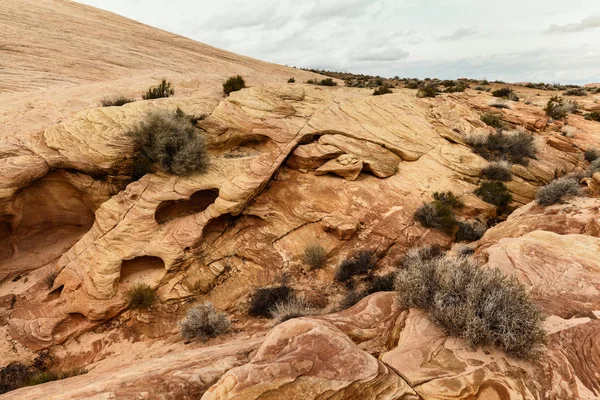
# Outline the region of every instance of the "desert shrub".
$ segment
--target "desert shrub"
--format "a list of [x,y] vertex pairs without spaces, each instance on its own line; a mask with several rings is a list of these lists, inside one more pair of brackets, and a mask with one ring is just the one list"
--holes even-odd
[[291,77],[293,78],[288,79],[287,83],[295,83],[295,78]]
[[600,150],[599,150],[596,148],[591,148],[587,150],[586,150],[584,154],[584,156],[585,160],[591,163],[592,162],[599,158],[600,158]]
[[450,86],[446,88],[444,92],[448,93],[463,92],[466,90],[467,86],[466,84],[461,82],[458,82],[454,85]]
[[367,291],[368,294],[377,293],[377,292],[394,291],[394,283],[396,275],[395,271],[379,276],[375,276],[372,280],[368,286]]
[[138,176],[150,171],[150,167],[155,164],[162,170],[169,173],[182,176],[205,171],[208,164],[208,158],[204,139],[197,131],[194,125],[186,115],[162,110],[149,113],[136,128],[127,134],[133,138],[135,149],[137,153],[133,161],[133,174]]
[[186,316],[181,323],[181,335],[187,340],[198,338],[203,342],[227,332],[231,324],[229,319],[225,313],[221,312],[214,307],[212,303],[208,302],[204,302],[189,309]]
[[27,382],[27,386],[32,386],[45,383],[64,379],[85,374],[89,371],[83,368],[76,368],[74,369],[57,372],[51,371],[47,371],[39,372],[31,376]]
[[414,219],[420,223],[423,227],[433,229],[439,230],[447,234],[451,234],[454,228],[457,224],[457,222],[451,207],[438,201],[435,201],[431,203],[424,204],[417,209],[413,216]]
[[481,183],[474,193],[488,203],[496,206],[499,212],[504,212],[512,200],[512,196],[505,184],[501,182],[495,181],[490,182],[486,181]]
[[139,180],[139,179],[152,171],[153,162],[148,157],[140,153],[134,155],[131,161],[131,172],[132,180],[135,181]]
[[374,90],[373,94],[374,96],[387,94],[392,93],[393,93],[388,86],[383,85]]
[[457,253],[458,257],[469,257],[474,254],[475,250],[473,247],[466,246],[462,246],[458,249]]
[[174,90],[171,86],[171,83],[163,79],[161,83],[154,87],[150,87],[146,93],[141,97],[145,100],[170,97],[174,95]]
[[600,112],[595,111],[585,115],[585,119],[588,120],[599,122],[600,122]]
[[233,76],[227,79],[223,84],[223,92],[228,96],[231,92],[238,91],[246,87],[244,79],[239,75],[235,76]]
[[564,177],[555,180],[537,190],[536,199],[541,206],[546,206],[558,203],[562,201],[564,197],[571,196],[575,196],[579,194],[579,181],[572,178],[564,178]]
[[111,98],[106,98],[101,100],[101,103],[102,107],[121,106],[128,103],[135,102],[135,100],[131,98],[128,98],[124,96],[117,96],[119,97]]
[[326,263],[327,255],[325,250],[322,246],[318,245],[311,245],[306,248],[304,252],[303,258],[305,263],[311,267],[311,269],[319,269],[323,267]]
[[279,323],[281,323],[291,319],[307,316],[312,316],[320,314],[321,310],[318,309],[304,300],[299,298],[294,297],[288,301],[275,304],[271,311],[271,316]]
[[348,284],[348,286],[352,286],[351,281],[353,277],[369,274],[375,267],[374,251],[363,250],[355,253],[350,257],[346,258],[338,267],[335,274],[335,281]]
[[[493,91],[492,94],[495,97],[508,99],[513,100],[514,96],[514,91],[511,89],[507,87],[499,89]],[[518,96],[517,99],[518,101]]]
[[405,86],[405,88],[410,89],[418,89],[419,87],[419,82],[415,80],[410,80]]
[[496,162],[492,162],[482,169],[482,177],[486,178],[489,180],[506,181],[510,181],[512,178],[511,168],[509,163],[505,161],[500,161]]
[[428,82],[421,87],[417,93],[417,97],[421,98],[432,97],[436,97],[439,92],[436,84],[432,82]]
[[545,114],[554,119],[560,119],[564,118],[571,113],[576,110],[577,106],[575,102],[566,101],[562,98],[557,96],[553,96],[547,103],[546,107],[544,108]]
[[499,109],[509,109],[513,108],[509,101],[504,99],[499,98],[497,99],[493,99],[487,102],[488,106]]
[[430,246],[424,246],[410,249],[406,254],[400,263],[400,268],[412,268],[416,265],[419,265],[425,260],[429,261],[430,260],[444,256],[444,252],[439,245],[435,244]]
[[588,176],[592,176],[594,174],[598,172],[600,172],[600,159],[595,159],[597,160],[592,161],[586,175]]
[[54,285],[55,280],[57,277],[59,272],[53,271],[44,277],[44,282],[46,286],[48,289],[52,289]]
[[444,192],[435,192],[433,195],[434,200],[439,202],[454,209],[460,209],[464,207],[464,203],[450,191]]
[[501,118],[501,115],[497,113],[493,113],[487,112],[483,114],[482,114],[480,118],[486,125],[491,126],[497,128],[502,128],[504,125]]
[[319,85],[324,86],[337,86],[337,82],[333,81],[333,79],[329,78],[327,78],[320,81]]
[[283,285],[276,286],[258,289],[252,294],[249,309],[249,315],[257,317],[260,316],[270,318],[273,316],[273,309],[277,304],[290,302],[294,297],[294,290],[287,285],[283,284]]
[[488,226],[478,221],[474,221],[472,222],[458,222],[458,229],[455,238],[456,242],[472,242],[481,239],[486,231]]
[[466,137],[466,142],[472,149],[477,154],[488,160],[506,160],[517,164],[528,165],[528,158],[535,158],[537,153],[533,136],[523,131],[515,131],[507,133],[498,129],[496,132],[488,135],[470,135]]
[[177,106],[175,113],[176,118],[186,119],[190,121],[193,125],[195,125],[200,121],[204,120],[206,118],[206,114],[196,115],[191,115],[186,113],[178,107]]
[[586,96],[587,94],[585,88],[579,87],[575,88],[571,88],[567,90],[563,93],[563,95],[568,96]]
[[126,292],[126,296],[128,300],[130,308],[134,309],[149,308],[155,302],[157,298],[154,290],[148,284],[138,283],[133,286]]
[[13,362],[2,368],[0,368],[0,394],[6,393],[24,386],[26,386],[33,372],[31,367],[19,362]]
[[441,257],[414,263],[408,268],[399,270],[395,283],[400,303],[405,307],[416,307],[424,309],[432,321],[448,335],[458,337],[474,348],[482,346],[496,346],[513,356],[521,358],[533,358],[539,354],[539,348],[545,341],[545,332],[543,328],[543,316],[528,296],[524,286],[514,277],[504,276],[499,270],[479,267],[466,257]]

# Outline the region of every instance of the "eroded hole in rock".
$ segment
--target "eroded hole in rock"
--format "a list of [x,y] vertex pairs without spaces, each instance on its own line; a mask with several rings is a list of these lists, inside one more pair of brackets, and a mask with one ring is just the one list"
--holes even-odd
[[51,301],[60,298],[62,292],[64,288],[64,285],[62,285],[57,288],[51,291],[48,295],[47,299]]
[[235,221],[235,217],[228,213],[213,219],[208,223],[204,227],[202,233],[202,241],[210,243],[214,242],[217,238],[221,236],[227,227]]
[[158,257],[148,256],[142,256],[129,260],[125,260],[122,262],[120,274],[119,284],[123,284],[130,285],[136,283],[144,283],[152,286],[160,282],[160,281],[165,274],[165,265],[162,259]]
[[219,195],[219,191],[216,189],[211,189],[209,190],[202,190],[195,193],[191,196],[189,200],[175,200],[162,202],[157,208],[155,214],[155,220],[159,225],[174,219],[196,214],[205,210],[209,205],[213,204]]
[[81,238],[94,225],[94,204],[89,195],[79,190],[69,182],[69,175],[64,171],[53,171],[17,192],[10,209],[4,212],[0,211],[0,259],[5,260],[0,267],[0,280],[7,276],[31,271],[56,259]]

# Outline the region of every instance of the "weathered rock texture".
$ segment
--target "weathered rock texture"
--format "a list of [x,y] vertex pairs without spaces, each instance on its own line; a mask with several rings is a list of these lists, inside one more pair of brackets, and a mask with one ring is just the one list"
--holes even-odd
[[[392,269],[408,248],[429,244],[451,245],[452,237],[414,223],[413,212],[437,191],[452,191],[467,205],[456,213],[461,220],[496,216],[496,210],[473,194],[486,161],[465,146],[466,135],[492,131],[479,120],[491,95],[470,90],[429,99],[417,99],[414,90],[396,89],[386,96],[372,96],[370,90],[285,83],[292,75],[301,83],[315,74],[238,56],[69,1],[6,0],[0,11],[0,21],[9,40],[0,47],[1,58],[12,68],[0,71],[0,332],[0,368],[15,360],[30,361],[38,350],[50,349],[58,356],[57,366],[89,364],[90,375],[15,392],[25,397],[52,398],[59,387],[65,388],[61,398],[134,398],[141,392],[149,398],[196,398],[217,381],[204,398],[440,398],[593,398],[598,395],[599,244],[598,178],[587,179],[586,196],[543,208],[532,201],[538,187],[567,172],[585,170],[583,151],[600,143],[598,124],[579,115],[568,116],[575,137],[560,135],[561,124],[549,123],[541,107],[552,93],[517,87],[520,97],[535,99],[535,104],[516,103],[501,116],[511,127],[523,126],[533,132],[539,156],[527,166],[512,166],[513,180],[508,183],[516,207],[527,204],[487,233],[478,243],[475,257],[521,279],[548,316],[549,346],[540,363],[513,360],[498,351],[465,349],[458,340],[446,337],[418,310],[399,309],[392,293],[376,295],[339,314],[288,321],[267,333],[271,323],[246,317],[249,294],[288,275],[300,295],[332,310],[347,291],[332,282],[335,266],[358,249],[374,250],[380,268]],[[127,132],[153,110],[178,108],[190,114],[207,116],[197,126],[207,141],[210,163],[207,173],[183,177],[153,172],[132,183],[130,175],[133,144]],[[209,300],[234,318],[231,344],[186,353],[176,326],[186,310],[185,299]],[[175,97],[97,108],[101,99],[119,94],[137,97],[164,76],[175,86]],[[152,286],[160,301],[148,311],[127,311],[126,291],[138,282]],[[328,258],[324,269],[309,272],[301,259],[306,246],[323,245]],[[242,74],[249,87],[223,98],[221,83],[231,75]],[[145,350],[158,340],[173,344],[172,356]],[[125,367],[124,349],[141,361]],[[582,99],[582,107],[592,108],[592,99]]]

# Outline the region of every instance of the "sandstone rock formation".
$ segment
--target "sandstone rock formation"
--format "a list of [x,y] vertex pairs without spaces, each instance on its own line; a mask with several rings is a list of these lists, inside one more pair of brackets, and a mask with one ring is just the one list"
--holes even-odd
[[[246,317],[250,293],[287,276],[299,294],[333,310],[347,290],[331,282],[336,265],[359,249],[373,250],[380,270],[392,270],[409,248],[430,244],[451,245],[452,237],[413,222],[414,211],[437,191],[453,191],[467,206],[456,213],[460,220],[496,216],[495,208],[472,194],[487,163],[464,144],[468,134],[492,131],[479,119],[491,95],[470,90],[420,100],[411,89],[395,89],[391,95],[371,96],[371,90],[286,83],[290,76],[303,83],[315,74],[238,56],[75,3],[60,1],[6,0],[0,18],[10,37],[20,38],[0,48],[3,57],[18,73],[0,72],[0,282],[0,369],[13,361],[31,361],[38,350],[49,349],[57,359],[55,367],[87,365],[90,374],[13,392],[7,398],[264,398],[396,399],[401,398],[594,398],[600,395],[598,382],[600,293],[598,177],[588,178],[586,195],[544,208],[532,201],[538,187],[565,173],[586,169],[583,151],[600,143],[598,124],[579,115],[568,116],[575,137],[562,136],[559,124],[549,122],[541,107],[552,93],[518,87],[519,95],[535,99],[534,104],[517,103],[501,113],[504,123],[533,131],[539,156],[527,166],[512,165],[513,180],[507,183],[518,209],[476,243],[475,257],[487,265],[518,276],[547,315],[548,347],[540,362],[515,360],[494,349],[469,349],[434,326],[420,310],[399,308],[393,293],[378,293],[339,313],[291,320],[272,329],[272,322]],[[131,182],[132,142],[127,133],[153,109],[176,110],[207,117],[196,124],[207,143],[210,161],[208,172],[181,178],[157,171]],[[221,342],[183,344],[177,324],[193,300],[209,300],[233,318],[233,332]],[[175,97],[130,103],[120,107],[98,107],[100,99],[118,94],[137,96],[162,77],[168,77],[176,89]],[[126,291],[138,282],[150,285],[158,293],[159,303],[146,311],[127,311]],[[307,271],[301,258],[306,246],[323,245],[328,264],[319,271]],[[234,73],[243,75],[250,87],[223,98],[221,83]],[[38,56],[56,60],[44,70],[36,69]],[[35,33],[29,29],[41,14],[47,21]],[[89,56],[109,48],[104,58]]]

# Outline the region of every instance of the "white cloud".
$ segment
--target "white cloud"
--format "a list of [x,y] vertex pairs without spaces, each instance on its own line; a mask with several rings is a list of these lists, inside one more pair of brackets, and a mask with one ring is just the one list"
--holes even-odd
[[571,23],[563,25],[553,24],[544,32],[548,33],[566,33],[581,32],[589,29],[600,28],[600,15],[595,15],[583,19],[579,22],[575,23]]
[[454,31],[448,35],[443,36],[439,37],[440,40],[445,41],[454,41],[470,36],[477,34],[477,30],[473,28],[459,28]]

